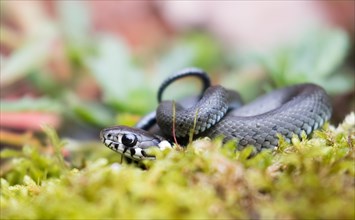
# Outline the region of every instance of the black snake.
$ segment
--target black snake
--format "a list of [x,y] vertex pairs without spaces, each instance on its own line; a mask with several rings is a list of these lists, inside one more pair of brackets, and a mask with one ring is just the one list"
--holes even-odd
[[[161,149],[170,147],[174,137],[180,143],[186,143],[191,135],[194,139],[206,136],[212,138],[223,136],[224,141],[235,140],[239,150],[250,144],[255,147],[256,152],[269,148],[275,148],[278,144],[278,134],[282,135],[289,142],[293,134],[301,136],[302,130],[308,135],[323,125],[331,116],[332,109],[329,97],[322,87],[310,83],[300,84],[279,89],[260,97],[248,104],[242,105],[239,95],[235,92],[228,90],[221,86],[211,86],[209,78],[205,72],[196,68],[188,68],[178,72],[163,82],[158,92],[159,105],[157,110],[144,117],[134,128],[123,126],[118,126],[107,128],[101,131],[100,137],[104,144],[113,150],[122,154],[134,160],[151,159],[156,157],[147,153],[147,149],[154,147]],[[180,102],[168,101],[161,101],[163,92],[173,81],[188,76],[196,76],[203,82],[203,94],[199,97],[191,97]]]

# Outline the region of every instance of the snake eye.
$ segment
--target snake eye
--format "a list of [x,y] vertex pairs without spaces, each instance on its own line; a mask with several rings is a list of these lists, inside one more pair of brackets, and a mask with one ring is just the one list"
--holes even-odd
[[122,137],[122,144],[123,144],[128,147],[132,147],[135,146],[136,142],[137,144],[137,139],[135,135],[131,134],[124,134]]

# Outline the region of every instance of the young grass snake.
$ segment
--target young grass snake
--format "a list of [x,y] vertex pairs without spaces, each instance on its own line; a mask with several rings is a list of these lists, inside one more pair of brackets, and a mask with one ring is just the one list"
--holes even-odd
[[[308,83],[295,85],[276,90],[258,98],[249,104],[243,105],[238,94],[219,85],[211,86],[210,79],[205,72],[197,68],[187,68],[176,73],[164,81],[160,87],[158,93],[159,106],[156,111],[152,112],[143,118],[135,127],[117,126],[104,129],[100,132],[100,138],[107,147],[134,160],[155,159],[153,155],[147,154],[147,149],[154,148],[163,149],[167,147],[171,147],[174,139],[179,143],[186,143],[192,134],[194,139],[201,137],[215,138],[222,135],[224,142],[234,139],[238,150],[250,145],[254,146],[256,152],[278,146],[278,134],[282,135],[289,142],[294,133],[300,137],[303,130],[308,136],[315,130],[321,127],[326,121],[330,119],[332,110],[330,100],[324,89],[314,84]],[[203,89],[201,97],[191,97],[180,102],[168,101],[162,101],[162,94],[169,85],[176,80],[188,76],[195,76],[203,82]]]

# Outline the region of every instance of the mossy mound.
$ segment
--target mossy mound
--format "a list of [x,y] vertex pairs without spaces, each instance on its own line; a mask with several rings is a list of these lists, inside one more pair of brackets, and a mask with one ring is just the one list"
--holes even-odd
[[[252,147],[235,153],[231,144],[222,145],[220,140],[209,141],[204,139],[196,141],[183,150],[162,152],[156,161],[145,162],[146,171],[133,164],[118,163],[120,156],[110,151],[101,144],[97,143],[78,165],[76,155],[70,145],[61,142],[51,130],[47,130],[52,151],[27,146],[21,151],[5,150],[1,153],[2,158],[10,158],[3,161],[1,185],[1,219],[48,219],[61,218],[94,219],[111,218],[162,219],[171,218],[202,219],[221,218],[302,219],[354,219],[355,192],[354,187],[355,165],[355,132],[355,116],[352,112],[339,127],[325,126],[322,131],[316,131],[311,139],[293,139],[291,144],[281,141],[280,147],[273,151],[264,151],[250,158]],[[70,157],[64,160],[61,152],[66,151],[70,153]],[[95,151],[104,151],[106,156]]]

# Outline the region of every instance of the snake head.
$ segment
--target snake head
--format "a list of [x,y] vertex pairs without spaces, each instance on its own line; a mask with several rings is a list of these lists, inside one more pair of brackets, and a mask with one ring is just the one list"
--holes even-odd
[[114,151],[122,154],[127,157],[137,161],[145,159],[154,160],[156,156],[152,155],[149,155],[148,151],[153,148],[163,150],[167,148],[172,147],[170,143],[159,136],[150,133],[141,129],[124,126],[117,126],[104,129],[100,132],[100,138],[103,143],[109,148]]

